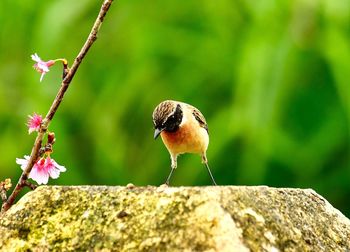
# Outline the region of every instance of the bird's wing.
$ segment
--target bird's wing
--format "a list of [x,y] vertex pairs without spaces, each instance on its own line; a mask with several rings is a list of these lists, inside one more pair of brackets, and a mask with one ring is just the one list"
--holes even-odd
[[193,115],[198,122],[199,122],[200,126],[204,128],[209,134],[208,127],[208,126],[206,122],[205,118],[201,112],[196,108],[192,106],[191,105],[192,113]]

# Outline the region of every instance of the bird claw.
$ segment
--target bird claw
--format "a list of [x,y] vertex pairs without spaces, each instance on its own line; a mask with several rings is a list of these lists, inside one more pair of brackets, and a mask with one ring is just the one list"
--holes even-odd
[[167,183],[163,183],[165,184],[162,184],[158,187],[163,188],[168,188],[169,186],[169,184]]

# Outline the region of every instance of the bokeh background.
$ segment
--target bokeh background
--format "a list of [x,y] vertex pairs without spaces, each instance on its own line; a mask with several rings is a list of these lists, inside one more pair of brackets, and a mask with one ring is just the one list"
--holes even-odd
[[[52,157],[68,169],[58,180],[50,180],[50,184],[78,185],[82,184],[125,185],[130,182],[139,185],[161,185],[170,171],[170,158],[160,139],[154,142],[151,115],[154,108],[160,101],[167,99],[181,100],[198,107],[206,117],[210,131],[209,162],[217,182],[222,185],[265,185],[277,187],[313,188],[349,217],[350,215],[350,2],[345,0],[250,1],[246,0],[160,1],[115,1],[101,29],[99,37],[79,69],[49,129],[55,132],[57,140]],[[88,35],[102,1],[88,0],[15,1],[1,0],[0,8],[0,179],[11,177],[16,182],[21,172],[14,159],[30,153],[36,134],[27,135],[26,117],[34,112],[45,115],[59,88],[62,68],[56,64],[39,84],[40,75],[33,70],[30,55],[36,52],[45,60],[66,57],[71,64]],[[184,155],[178,159],[178,168],[172,180],[172,185],[208,185],[210,180],[197,155]]]

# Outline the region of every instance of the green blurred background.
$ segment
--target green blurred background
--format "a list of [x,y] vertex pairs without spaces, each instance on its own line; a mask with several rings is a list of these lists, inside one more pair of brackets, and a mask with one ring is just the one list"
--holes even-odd
[[[49,184],[92,184],[125,185],[130,182],[139,185],[161,185],[170,171],[170,158],[160,139],[153,141],[152,111],[159,102],[166,99],[180,100],[198,107],[206,117],[210,132],[208,159],[217,182],[222,185],[265,185],[279,187],[313,188],[350,217],[350,84],[350,4],[349,0],[293,1],[206,0],[202,1],[130,1],[115,1],[101,29],[99,37],[79,69],[50,127],[57,139],[52,157],[68,169],[58,180],[50,180]],[[0,179],[11,177],[16,182],[21,172],[14,159],[30,153],[36,134],[27,135],[26,116],[35,112],[45,115],[60,86],[61,66],[56,64],[39,84],[40,75],[33,70],[30,55],[36,52],[45,60],[66,57],[71,64],[88,35],[102,1],[84,0],[37,1],[29,0],[15,1],[1,0],[0,5],[0,156]],[[178,159],[178,168],[172,180],[172,185],[208,185],[210,180],[197,155],[184,155]]]

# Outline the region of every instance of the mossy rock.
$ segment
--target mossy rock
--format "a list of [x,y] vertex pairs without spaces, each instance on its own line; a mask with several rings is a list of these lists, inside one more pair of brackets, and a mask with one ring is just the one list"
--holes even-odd
[[15,205],[0,217],[0,251],[7,251],[160,251],[350,251],[350,221],[324,199],[312,190],[273,188],[263,186],[253,187],[231,186],[204,187],[131,187],[81,186],[42,186],[27,194]]

